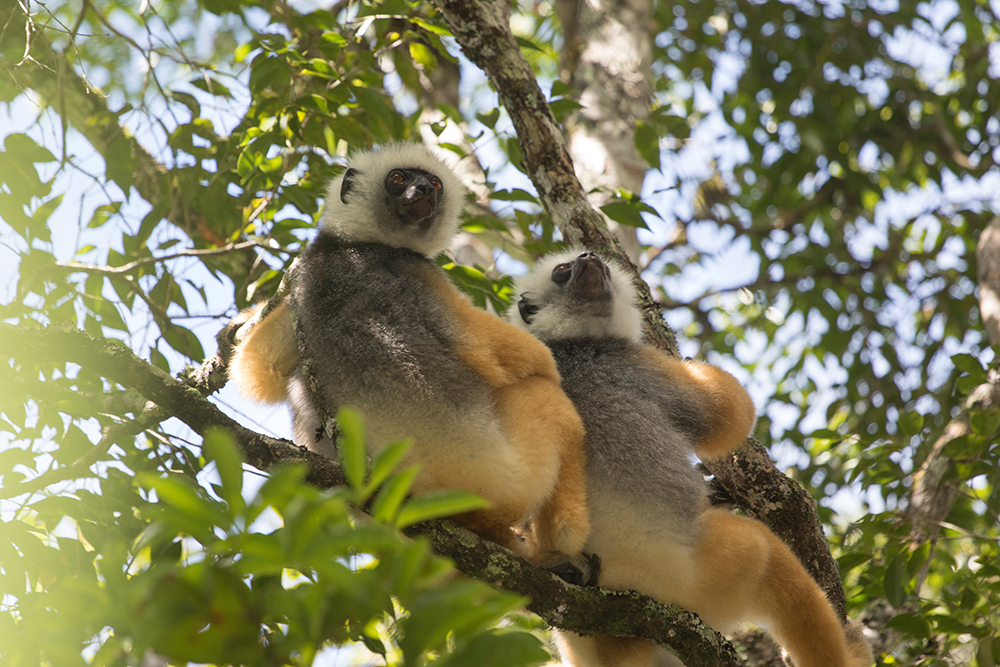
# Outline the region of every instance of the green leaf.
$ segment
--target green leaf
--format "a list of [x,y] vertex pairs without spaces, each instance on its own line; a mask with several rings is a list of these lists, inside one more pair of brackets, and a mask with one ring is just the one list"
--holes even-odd
[[904,633],[911,637],[924,640],[931,635],[931,628],[927,619],[921,614],[897,614],[886,623],[886,627],[895,629]]
[[172,323],[170,324],[163,333],[163,337],[170,346],[178,352],[194,360],[199,361],[203,359],[205,355],[199,339],[193,332],[186,328]]
[[434,34],[442,36],[452,36],[452,33],[447,28],[440,26],[418,17],[409,17],[409,21]]
[[492,130],[495,130],[496,123],[500,115],[500,108],[495,108],[485,113],[477,112],[475,115],[476,119],[484,125]]
[[155,490],[159,501],[159,515],[179,532],[185,532],[204,542],[209,541],[214,537],[212,529],[217,526],[227,526],[229,522],[227,513],[221,509],[221,505],[198,493],[192,485],[176,475],[169,475],[165,477],[159,477],[151,473],[141,473],[136,477],[141,485]]
[[538,198],[527,191],[517,188],[513,188],[510,190],[499,190],[492,193],[491,198],[502,201],[522,201],[534,203],[538,203]]
[[366,498],[386,480],[398,466],[412,446],[412,440],[406,439],[386,446],[379,452],[372,462],[371,474],[363,493]]
[[414,479],[419,471],[419,467],[414,466],[408,468],[393,476],[380,490],[377,496],[373,507],[372,514],[376,520],[389,524],[393,523],[401,505],[409,492]]
[[904,580],[905,577],[903,564],[898,556],[886,565],[884,580],[884,590],[886,598],[894,607],[900,607],[905,599]]
[[555,117],[561,123],[566,115],[567,114],[583,107],[582,105],[574,100],[567,98],[563,98],[549,102],[550,109]]
[[518,630],[503,629],[492,631],[476,636],[436,664],[442,667],[464,667],[472,664],[478,667],[514,667],[543,664],[551,660],[551,656],[544,648],[540,640],[530,633]]
[[640,214],[645,209],[634,203],[612,202],[601,207],[601,211],[612,220],[619,223],[627,226],[646,229],[648,227]]
[[438,490],[409,499],[401,509],[395,523],[398,528],[404,528],[410,525],[420,522],[489,507],[491,503],[476,495],[468,492],[455,490]]
[[226,501],[229,508],[229,515],[231,520],[245,509],[245,502],[242,495],[243,483],[243,472],[242,459],[230,433],[222,429],[213,427],[206,432],[203,446],[206,459],[214,461],[221,483],[216,489],[222,499]]
[[970,415],[970,426],[975,433],[984,437],[988,437],[995,433],[1000,425],[1000,413],[995,410],[981,411],[976,410]]
[[191,84],[195,87],[205,91],[213,95],[229,99],[232,99],[232,94],[230,90],[220,82],[217,78],[209,76],[199,76],[192,79]]
[[982,364],[977,358],[969,354],[962,353],[952,356],[951,360],[957,369],[963,372],[973,374],[981,374],[984,370]]
[[[367,454],[365,444],[364,420],[361,414],[355,410],[348,408],[342,408],[338,411],[337,418],[342,436],[338,445],[346,478],[352,489],[360,495],[364,489],[365,475],[367,464]],[[365,498],[359,498],[359,502],[364,502]]]
[[902,411],[898,423],[901,432],[906,435],[915,435],[921,432],[923,427],[924,419],[923,415],[912,410]]
[[559,79],[555,79],[552,84],[549,98],[554,99],[577,93],[573,87]]
[[37,208],[32,215],[33,225],[44,225],[55,210],[62,202],[64,195],[59,195],[48,200]]
[[637,122],[635,127],[634,136],[634,141],[636,148],[640,154],[653,169],[660,169],[660,159],[659,136],[658,132],[652,127],[642,122]]
[[411,42],[409,46],[409,52],[414,61],[421,65],[428,73],[434,70],[437,65],[437,59],[433,51],[424,44],[417,42]]
[[383,643],[379,638],[366,635],[362,635],[361,640],[367,649],[373,653],[384,657],[387,653],[387,649]]
[[515,36],[515,41],[522,49],[533,50],[544,53],[544,50],[529,40],[519,36]]
[[28,135],[19,133],[7,134],[4,140],[4,147],[9,156],[5,159],[9,160],[13,159],[23,163],[41,163],[52,162],[56,160],[55,156],[46,148],[40,145]]
[[996,667],[996,658],[1000,657],[997,652],[998,643],[995,634],[991,633],[980,640],[977,650],[977,667]]

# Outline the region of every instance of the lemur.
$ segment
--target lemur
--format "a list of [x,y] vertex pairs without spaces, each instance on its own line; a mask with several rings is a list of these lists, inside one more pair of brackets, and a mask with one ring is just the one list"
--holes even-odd
[[[692,465],[691,454],[712,459],[736,449],[752,430],[756,417],[750,396],[732,375],[708,363],[679,360],[642,343],[635,288],[622,268],[605,263],[593,253],[571,250],[542,259],[531,273],[517,281],[519,324],[550,346],[563,379],[563,388],[573,401],[586,426],[588,505],[592,532],[583,550],[601,557],[599,585],[616,590],[631,589],[694,612],[719,632],[728,632],[745,621],[761,622],[791,655],[797,667],[869,667],[874,662],[869,647],[855,627],[843,626],[823,593],[787,546],[761,523],[710,506],[703,477]],[[642,640],[556,632],[564,664],[580,667],[663,664],[666,651]]]
[[[421,145],[402,143],[352,155],[348,169],[329,185],[319,233],[302,253],[293,276],[292,294],[297,305],[297,331],[309,359],[322,401],[328,411],[351,405],[365,414],[371,453],[408,436],[414,440],[406,462],[421,466],[412,488],[416,492],[445,488],[467,490],[487,499],[492,506],[457,517],[466,527],[500,544],[523,551],[522,541],[513,529],[528,518],[540,527],[542,548],[534,554],[536,564],[551,565],[578,558],[589,531],[585,495],[583,426],[561,384],[550,350],[530,334],[474,306],[453,286],[433,261],[457,232],[464,190],[458,178],[443,161]],[[249,397],[273,403],[291,398],[295,442],[334,458],[336,445],[324,436],[309,396],[287,304],[282,304],[240,340],[230,364],[230,376]],[[242,312],[236,322],[252,318],[255,308]]]

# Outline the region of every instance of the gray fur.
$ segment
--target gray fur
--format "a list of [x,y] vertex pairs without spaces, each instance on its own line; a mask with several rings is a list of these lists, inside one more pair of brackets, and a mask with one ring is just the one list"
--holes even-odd
[[[439,300],[416,276],[420,271],[438,271],[431,261],[418,253],[378,244],[345,243],[323,232],[303,253],[295,278],[295,295],[299,308],[298,330],[306,342],[325,403],[331,411],[350,404],[369,416],[369,429],[377,445],[411,434],[412,425],[432,419],[444,424],[467,421],[469,410],[477,408],[487,415],[491,409],[488,385],[453,354],[455,332]],[[298,437],[308,437],[316,424],[308,401],[294,400]],[[302,444],[322,450],[329,448],[308,441]]]
[[[563,389],[574,403],[584,422],[587,434],[588,478],[592,493],[608,492],[626,498],[628,502],[669,511],[680,526],[690,526],[703,508],[701,498],[705,496],[703,476],[692,466],[689,443],[703,430],[703,425],[691,416],[705,413],[705,408],[691,393],[680,391],[648,368],[648,361],[639,357],[639,345],[624,339],[577,338],[548,342],[563,379]],[[695,530],[680,530],[690,535]]]

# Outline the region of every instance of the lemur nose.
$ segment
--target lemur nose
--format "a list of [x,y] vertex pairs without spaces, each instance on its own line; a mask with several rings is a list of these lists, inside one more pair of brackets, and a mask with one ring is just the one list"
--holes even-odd
[[579,259],[593,258],[597,256],[592,252],[583,252],[579,257]]

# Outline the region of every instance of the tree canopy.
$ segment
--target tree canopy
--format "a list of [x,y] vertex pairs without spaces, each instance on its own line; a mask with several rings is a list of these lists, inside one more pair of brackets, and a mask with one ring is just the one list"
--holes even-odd
[[[786,2],[675,0],[365,2],[23,0],[0,7],[0,341],[7,360],[0,368],[0,662],[7,664],[313,664],[339,646],[338,660],[380,664],[530,665],[547,661],[545,622],[580,631],[609,631],[666,642],[672,631],[691,630],[672,646],[692,665],[779,663],[748,634],[731,645],[674,609],[645,607],[640,597],[574,589],[437,519],[456,508],[454,496],[405,498],[412,473],[395,467],[399,450],[365,463],[361,420],[342,414],[344,458],[339,464],[300,451],[255,407],[239,403],[225,384],[226,344],[214,357],[215,335],[241,307],[270,295],[317,225],[324,187],[352,150],[396,140],[424,141],[452,155],[469,188],[461,239],[438,262],[476,305],[503,313],[512,301],[510,273],[568,240],[634,263],[650,287],[643,305],[651,343],[726,367],[752,391],[760,418],[754,437],[734,460],[709,466],[742,510],[765,521],[788,542],[846,614],[863,622],[881,664],[994,665],[1000,658],[999,398],[994,345],[1000,342],[1000,6],[985,0]],[[482,581],[454,578],[436,550]]]

